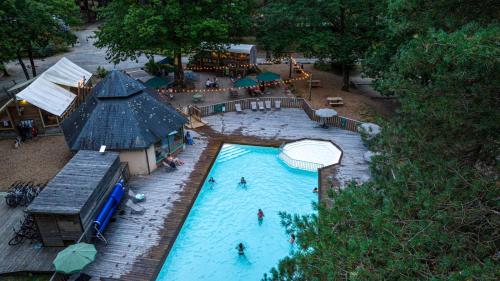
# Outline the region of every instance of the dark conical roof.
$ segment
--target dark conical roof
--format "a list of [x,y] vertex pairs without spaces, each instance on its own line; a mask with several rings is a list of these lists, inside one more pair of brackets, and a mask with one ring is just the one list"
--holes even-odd
[[135,80],[126,74],[117,70],[113,70],[107,74],[105,78],[98,83],[96,85],[93,89],[93,93],[95,97],[100,98],[114,98],[127,97],[131,95],[135,94],[141,91],[146,88],[143,84]]
[[[156,92],[143,89],[124,97],[109,95],[102,91],[105,98],[98,97],[96,90],[76,110],[60,124],[67,143],[71,150],[98,150],[101,145],[106,145],[108,149],[120,150],[148,148],[152,144],[168,137],[169,133],[180,129],[188,120],[171,106],[162,101]],[[127,74],[114,74],[127,84],[130,79],[122,79]],[[115,88],[110,87],[108,91],[118,92]],[[122,91],[122,85],[116,85]]]

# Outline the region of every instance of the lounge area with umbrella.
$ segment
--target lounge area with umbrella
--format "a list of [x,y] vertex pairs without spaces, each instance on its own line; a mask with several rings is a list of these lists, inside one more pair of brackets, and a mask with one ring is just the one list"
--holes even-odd
[[237,87],[254,87],[258,86],[258,82],[253,79],[249,77],[245,77],[240,79],[236,81],[235,80],[234,86]]
[[326,119],[329,118],[336,116],[337,116],[337,111],[333,110],[335,109],[325,108],[321,108],[323,109],[317,109],[314,114],[320,118],[320,127],[324,128],[328,128],[328,126],[326,123]]
[[146,87],[154,89],[167,88],[171,87],[173,84],[174,83],[173,78],[169,77],[161,77],[155,76],[144,83],[144,84]]
[[273,82],[279,80],[281,80],[281,78],[279,74],[272,72],[267,71],[259,74],[258,74],[256,78],[257,80],[258,81],[262,83]]

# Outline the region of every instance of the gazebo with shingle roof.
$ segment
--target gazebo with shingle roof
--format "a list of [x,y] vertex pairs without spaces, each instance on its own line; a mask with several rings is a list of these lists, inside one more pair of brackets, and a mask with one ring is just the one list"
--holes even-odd
[[156,163],[162,159],[167,153],[176,153],[183,145],[183,126],[188,120],[168,104],[162,101],[158,94],[146,88],[142,83],[119,71],[113,70],[95,86],[91,94],[84,103],[61,124],[67,144],[71,150],[98,150],[104,144],[107,150],[119,151],[121,160],[128,162],[131,174],[147,174],[156,168]]

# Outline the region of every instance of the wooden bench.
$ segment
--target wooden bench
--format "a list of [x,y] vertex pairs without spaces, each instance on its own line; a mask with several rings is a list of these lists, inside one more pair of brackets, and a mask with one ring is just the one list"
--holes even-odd
[[321,81],[319,80],[310,80],[307,82],[311,84],[311,87],[321,87]]
[[345,104],[343,103],[343,99],[340,97],[326,97],[327,101],[330,106],[337,106]]

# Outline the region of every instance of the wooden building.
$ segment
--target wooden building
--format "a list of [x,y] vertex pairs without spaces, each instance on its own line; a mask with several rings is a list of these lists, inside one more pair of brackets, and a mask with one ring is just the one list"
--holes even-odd
[[257,62],[257,51],[255,45],[245,44],[230,44],[225,46],[220,50],[204,50],[194,55],[190,66],[195,68],[209,68],[226,67],[234,69],[242,68],[243,69],[253,68]]
[[90,91],[91,84],[90,83],[91,73],[73,63],[65,58],[63,58],[47,70],[38,76],[22,83],[15,85],[7,90],[9,97],[0,104],[0,133],[8,133],[20,135],[20,127],[35,127],[41,134],[52,128],[58,128],[61,121],[79,105],[85,98]]
[[181,150],[184,145],[184,132],[183,127],[189,120],[171,106],[163,101],[155,91],[147,89],[143,84],[135,80],[121,71],[113,70],[94,87],[91,94],[81,106],[60,124],[70,150],[98,150],[104,144],[107,150],[119,151],[122,162],[128,162],[130,173],[134,175],[141,174],[148,174],[157,168],[158,163],[169,153],[174,154]]
[[75,243],[85,233],[84,241],[94,234],[91,230],[92,224],[116,182],[121,178],[128,178],[128,172],[126,164],[121,165],[118,153],[114,152],[101,153],[96,151],[82,151],[78,152],[50,182],[27,208],[27,212],[33,216],[41,235],[44,246],[64,246]]

